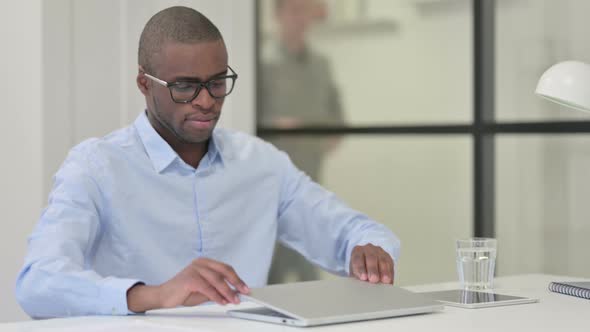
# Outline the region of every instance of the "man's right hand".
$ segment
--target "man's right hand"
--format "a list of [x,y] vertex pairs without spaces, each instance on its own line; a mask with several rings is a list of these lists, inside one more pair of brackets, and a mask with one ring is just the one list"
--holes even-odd
[[[200,258],[195,260],[183,270],[170,280],[158,286],[151,286],[138,284],[129,289],[127,293],[127,301],[129,310],[137,313],[160,308],[173,308],[179,306],[194,306],[207,301],[213,301],[222,305],[230,303],[239,304],[238,293],[249,294],[249,288],[238,276],[232,267],[223,263],[205,258]],[[236,289],[232,291],[231,285]]]

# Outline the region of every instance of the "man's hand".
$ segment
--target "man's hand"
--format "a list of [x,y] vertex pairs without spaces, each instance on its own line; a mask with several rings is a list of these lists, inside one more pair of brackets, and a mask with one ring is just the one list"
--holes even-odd
[[[238,293],[249,294],[249,289],[246,285],[238,276],[232,267],[217,261],[204,258],[198,258],[170,280],[158,286],[150,286],[139,284],[132,287],[127,293],[128,309],[134,312],[144,312],[148,310],[163,308],[173,308],[181,305],[188,306],[194,306],[210,300],[222,305],[230,303],[239,304]],[[231,284],[235,289],[230,288]]]
[[355,246],[351,254],[350,267],[351,275],[360,280],[375,283],[384,283],[393,284],[394,280],[394,262],[390,255],[380,247],[370,244],[360,246]]

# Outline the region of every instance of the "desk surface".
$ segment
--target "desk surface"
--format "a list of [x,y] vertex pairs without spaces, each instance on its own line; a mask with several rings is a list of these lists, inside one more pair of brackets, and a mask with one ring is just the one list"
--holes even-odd
[[[512,295],[531,297],[540,299],[540,303],[477,309],[464,309],[447,306],[442,312],[430,314],[324,326],[313,328],[301,328],[249,321],[232,318],[225,315],[226,310],[238,307],[251,307],[252,303],[243,303],[238,306],[231,305],[224,307],[213,305],[190,308],[152,311],[145,315],[121,317],[83,317],[0,324],[0,330],[4,332],[39,331],[93,331],[168,331],[172,332],[195,331],[310,331],[314,330],[331,331],[368,331],[372,332],[419,331],[502,331],[590,331],[590,301],[574,297],[548,292],[547,287],[549,282],[557,280],[581,280],[576,278],[561,277],[544,275],[523,275],[497,278],[495,285],[497,292]],[[446,283],[410,287],[406,288],[417,292],[457,288],[457,283]]]

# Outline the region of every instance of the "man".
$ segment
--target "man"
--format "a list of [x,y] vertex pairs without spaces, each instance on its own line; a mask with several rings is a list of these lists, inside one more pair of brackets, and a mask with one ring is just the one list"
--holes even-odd
[[[294,128],[306,125],[341,125],[344,121],[338,93],[333,80],[328,60],[309,47],[307,39],[308,32],[316,21],[326,15],[324,3],[317,0],[274,0],[274,15],[277,26],[276,37],[265,45],[261,67],[261,84],[259,120],[262,125],[277,128]],[[288,136],[274,135],[265,138],[270,142],[288,154],[296,166],[315,181],[319,183],[323,160],[334,150],[338,143],[338,138],[334,136],[323,137],[311,136]],[[269,283],[278,283],[288,281],[302,281],[319,279],[319,271],[296,252],[278,244],[276,248],[269,276]]]
[[204,15],[185,7],[172,7],[159,12],[149,20],[140,37],[137,84],[148,105],[132,125],[100,139],[90,139],[73,148],[57,173],[48,204],[29,240],[29,251],[16,285],[17,299],[25,311],[33,317],[105,314],[125,315],[154,309],[196,305],[210,300],[219,304],[238,303],[238,293],[247,294],[250,287],[265,286],[274,244],[277,238],[327,270],[372,282],[392,283],[394,275],[393,257],[397,259],[399,242],[391,232],[342,204],[333,195],[312,182],[293,166],[286,155],[255,137],[214,128],[220,116],[224,99],[232,90],[237,76],[229,65],[225,44],[217,28]]

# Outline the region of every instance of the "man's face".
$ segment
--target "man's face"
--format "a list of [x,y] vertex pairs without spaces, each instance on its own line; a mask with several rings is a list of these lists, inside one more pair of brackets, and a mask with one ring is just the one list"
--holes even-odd
[[[186,104],[176,103],[172,100],[169,89],[154,82],[149,82],[150,86],[146,92],[144,92],[151,117],[157,121],[151,121],[159,132],[165,131],[164,135],[170,138],[174,137],[183,143],[199,143],[206,142],[211,136],[213,130],[219,119],[224,99],[214,99],[204,87],[192,102]],[[154,66],[155,73],[148,73],[168,82],[174,82],[186,80],[197,80],[204,82],[216,77],[226,75],[228,68],[228,58],[226,48],[222,40],[189,44],[169,42],[163,45],[162,52],[155,57]]]

